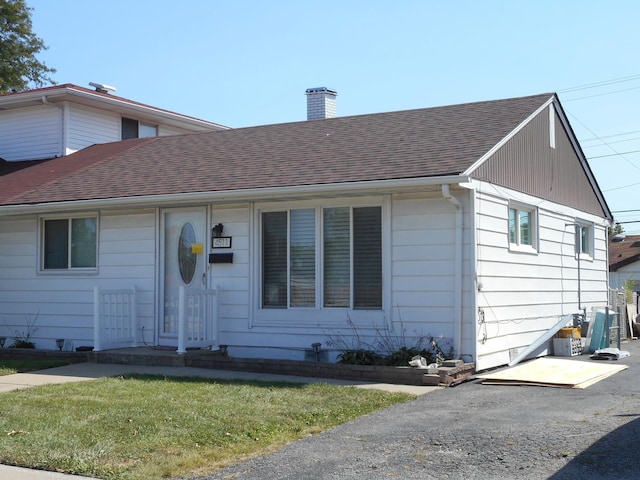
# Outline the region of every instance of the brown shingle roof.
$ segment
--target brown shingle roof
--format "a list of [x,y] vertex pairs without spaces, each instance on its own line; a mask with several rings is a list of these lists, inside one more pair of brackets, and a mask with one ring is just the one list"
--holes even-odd
[[67,156],[0,177],[0,205],[30,204],[48,202],[249,189],[430,177],[461,174],[554,95],[543,94],[534,96],[414,110],[327,119],[112,143],[93,146]]
[[640,260],[640,235],[619,235],[609,240],[609,271],[615,272],[620,268]]

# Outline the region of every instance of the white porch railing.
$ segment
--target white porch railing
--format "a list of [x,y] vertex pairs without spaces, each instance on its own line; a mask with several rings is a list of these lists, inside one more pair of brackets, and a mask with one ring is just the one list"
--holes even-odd
[[98,286],[94,286],[94,351],[99,351],[107,348],[133,347],[137,346],[137,339],[136,335],[138,322],[137,315],[137,295],[136,288],[112,290],[101,290]]
[[209,290],[199,289],[188,289],[183,286],[179,289],[178,312],[178,354],[185,354],[187,346],[192,347],[206,347],[217,346],[217,328],[219,288]]

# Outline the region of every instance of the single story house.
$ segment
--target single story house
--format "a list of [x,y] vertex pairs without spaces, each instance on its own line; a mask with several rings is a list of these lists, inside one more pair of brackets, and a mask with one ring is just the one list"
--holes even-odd
[[94,145],[72,154],[8,172],[0,177],[0,328],[9,336],[31,322],[37,348],[55,348],[57,337],[69,344],[108,348],[122,340],[131,345],[170,346],[182,351],[190,346],[227,346],[233,356],[297,359],[316,342],[334,358],[327,340],[338,337],[352,341],[382,337],[408,342],[432,337],[455,357],[475,362],[480,370],[505,364],[559,321],[562,316],[608,302],[607,228],[613,218],[556,94],[549,94],[420,109],[120,141]]

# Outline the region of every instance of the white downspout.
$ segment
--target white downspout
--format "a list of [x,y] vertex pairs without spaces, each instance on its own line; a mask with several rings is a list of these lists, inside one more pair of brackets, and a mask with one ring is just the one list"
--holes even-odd
[[463,245],[462,239],[463,219],[463,209],[459,200],[451,194],[448,184],[442,184],[441,189],[443,197],[456,208],[455,230],[454,251],[454,357],[459,358],[462,351],[462,298],[463,294],[462,287],[462,267]]

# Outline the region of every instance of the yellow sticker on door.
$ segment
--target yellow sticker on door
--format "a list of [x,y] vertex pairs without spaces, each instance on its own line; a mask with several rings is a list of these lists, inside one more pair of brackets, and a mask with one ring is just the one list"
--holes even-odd
[[199,243],[196,243],[191,245],[191,252],[195,254],[202,254],[204,250],[203,248],[203,244]]

